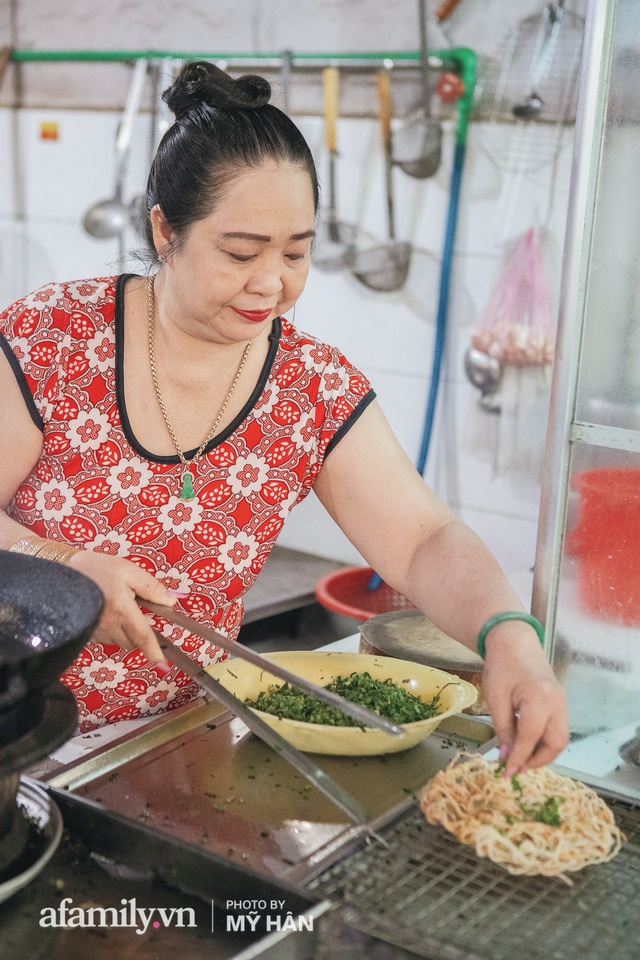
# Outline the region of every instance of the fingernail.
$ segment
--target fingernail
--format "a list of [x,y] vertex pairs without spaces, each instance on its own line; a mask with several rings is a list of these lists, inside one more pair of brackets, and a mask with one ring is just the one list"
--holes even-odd
[[518,767],[513,765],[505,768],[504,774],[505,778],[509,778],[514,775],[518,772]]
[[155,664],[155,669],[158,674],[162,677],[166,676],[172,668],[172,664],[166,661],[162,661]]
[[504,743],[500,745],[499,752],[499,758],[501,761],[506,759],[509,753],[509,746]]
[[174,597],[180,599],[187,597],[189,593],[171,588],[167,588],[166,592],[169,596]]

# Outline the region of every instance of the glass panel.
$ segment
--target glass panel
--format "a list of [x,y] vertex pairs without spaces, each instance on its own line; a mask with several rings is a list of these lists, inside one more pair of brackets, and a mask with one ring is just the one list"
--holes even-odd
[[619,0],[616,9],[611,81],[601,162],[589,269],[585,327],[578,390],[577,419],[602,425],[640,430],[640,191],[636,189],[640,151],[640,9],[636,0]]
[[632,738],[640,721],[640,455],[578,445],[573,458],[565,548],[561,570],[553,662],[567,692],[573,743],[558,762],[573,767],[581,776],[603,778],[609,786],[617,785],[640,796],[640,770],[623,762],[617,751],[620,745]]

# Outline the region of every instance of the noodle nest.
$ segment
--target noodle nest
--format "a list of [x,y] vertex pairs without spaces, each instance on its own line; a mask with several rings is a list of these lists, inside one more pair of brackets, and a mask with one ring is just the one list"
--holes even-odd
[[572,885],[568,872],[579,870],[588,865],[609,861],[619,852],[624,836],[616,825],[612,812],[601,797],[583,783],[553,772],[547,767],[530,770],[509,778],[503,776],[502,765],[481,756],[461,753],[455,756],[446,769],[439,772],[425,787],[420,798],[420,808],[430,824],[440,824],[464,844],[473,846],[479,856],[488,858],[515,875],[542,875],[559,878]]

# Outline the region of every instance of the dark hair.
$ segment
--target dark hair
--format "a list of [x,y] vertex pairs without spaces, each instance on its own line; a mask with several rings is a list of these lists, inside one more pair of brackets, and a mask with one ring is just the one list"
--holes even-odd
[[288,116],[269,102],[271,91],[269,83],[263,77],[248,75],[235,80],[207,61],[191,61],[184,66],[172,86],[164,92],[163,99],[177,118],[159,144],[149,175],[145,199],[146,207],[145,238],[152,257],[157,260],[149,214],[154,205],[159,205],[179,244],[181,237],[192,224],[208,215],[222,196],[227,185],[245,168],[258,166],[266,160],[274,160],[306,168],[310,177],[316,211],[318,204],[318,182],[314,161],[307,143],[298,128]]

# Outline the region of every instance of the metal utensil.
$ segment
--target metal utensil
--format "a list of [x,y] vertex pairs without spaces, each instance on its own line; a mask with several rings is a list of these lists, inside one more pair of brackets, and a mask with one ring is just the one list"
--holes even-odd
[[[152,167],[159,144],[172,122],[170,110],[162,98],[162,92],[174,82],[181,62],[176,60],[168,61],[163,59],[153,63],[151,69],[152,84],[151,99],[152,106],[151,117],[151,131],[149,143],[148,170]],[[148,212],[146,206],[146,192],[134,196],[129,202],[127,211],[130,225],[140,238],[144,238]]]
[[12,51],[10,46],[2,46],[0,49],[0,88],[1,88],[7,68],[11,59],[11,55]]
[[130,208],[122,199],[124,181],[126,174],[130,152],[132,127],[141,99],[147,71],[147,59],[140,59],[136,61],[116,139],[116,162],[114,196],[93,205],[86,213],[83,222],[84,229],[92,236],[101,239],[121,238],[130,222]]
[[400,289],[406,280],[411,258],[411,245],[406,242],[398,242],[395,238],[395,223],[393,189],[393,170],[391,136],[391,117],[392,113],[390,76],[387,69],[378,73],[377,84],[380,124],[385,163],[388,225],[389,242],[371,248],[354,252],[351,262],[351,269],[354,276],[366,286],[373,290],[390,292]]
[[364,824],[368,819],[367,813],[355,798],[304,754],[294,747],[214,678],[188,656],[185,652],[155,630],[162,650],[166,653],[170,660],[245,723],[248,728],[282,757],[290,762],[294,768],[346,813],[355,823]]
[[323,225],[324,229],[319,237],[313,252],[313,262],[319,268],[326,271],[336,271],[348,266],[352,258],[357,232],[355,225],[339,221],[337,216],[336,185],[336,176],[337,144],[336,133],[338,102],[339,73],[336,67],[328,67],[323,72],[325,139],[329,162],[329,203]]
[[554,54],[564,10],[564,0],[558,0],[558,3],[548,3],[543,14],[543,38],[540,46],[535,55],[531,81],[531,91],[526,99],[513,107],[513,113],[518,119],[527,120],[536,119],[543,106],[543,101],[539,91],[541,82],[548,74]]
[[291,108],[290,98],[292,74],[293,70],[293,55],[291,50],[287,49],[282,51],[281,60],[282,83],[283,93],[283,112],[290,116]]
[[394,736],[404,736],[405,732],[402,728],[367,708],[346,699],[274,663],[242,644],[228,638],[214,629],[204,626],[178,610],[148,601],[138,599],[140,606],[234,655],[249,662],[267,672],[278,677],[347,714],[364,726],[374,727]]
[[466,351],[464,359],[464,369],[469,380],[481,393],[481,405],[490,412],[499,412],[499,406],[488,404],[487,400],[495,392],[501,381],[503,373],[503,367],[498,359],[472,347]]
[[431,117],[431,88],[427,33],[427,19],[426,0],[418,0],[418,12],[421,56],[420,60],[421,78],[421,104],[393,134],[392,143],[393,163],[401,168],[405,173],[414,178],[423,179],[433,176],[439,168],[441,160],[442,142],[442,125]]

